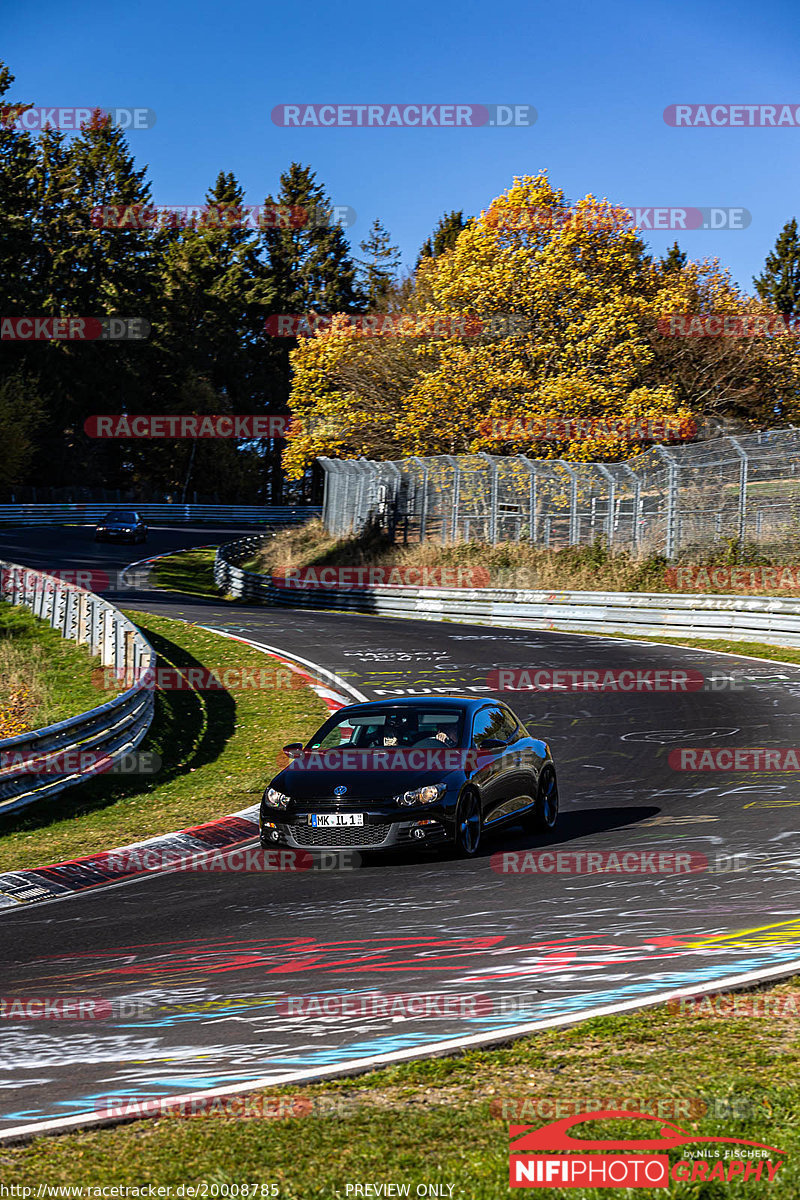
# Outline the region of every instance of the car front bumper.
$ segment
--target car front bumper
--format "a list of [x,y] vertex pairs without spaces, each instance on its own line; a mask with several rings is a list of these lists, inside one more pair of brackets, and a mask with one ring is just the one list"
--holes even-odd
[[436,845],[452,840],[454,832],[452,819],[448,821],[440,806],[435,804],[435,813],[416,809],[413,816],[400,817],[365,813],[365,823],[361,825],[318,828],[308,824],[308,812],[299,812],[288,815],[279,810],[262,811],[260,822],[260,841],[264,848],[280,846],[301,850],[343,850],[367,851]]

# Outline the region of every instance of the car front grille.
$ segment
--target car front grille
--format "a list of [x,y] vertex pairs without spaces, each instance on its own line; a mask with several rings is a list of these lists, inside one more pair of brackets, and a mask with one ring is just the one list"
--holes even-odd
[[304,824],[296,824],[286,827],[298,845],[328,847],[353,846],[377,846],[386,841],[390,831],[390,826],[377,824],[358,826],[342,826],[330,828],[317,828]]

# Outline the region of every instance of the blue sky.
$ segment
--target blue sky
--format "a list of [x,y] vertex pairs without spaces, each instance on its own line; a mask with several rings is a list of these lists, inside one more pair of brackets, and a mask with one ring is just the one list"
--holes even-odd
[[[440,216],[450,208],[477,214],[517,176],[545,169],[571,199],[591,192],[626,205],[745,207],[753,216],[747,230],[688,231],[677,238],[692,258],[717,255],[748,290],[784,223],[798,212],[798,128],[674,129],[665,124],[662,110],[671,103],[800,103],[797,57],[800,11],[796,0],[760,4],[647,0],[638,6],[619,0],[559,4],[505,0],[501,4],[406,1],[399,3],[244,3],[240,0],[168,0],[160,6],[39,1],[2,17],[3,57],[18,79],[10,98],[46,105],[140,106],[156,110],[156,126],[128,137],[138,165],[148,164],[156,204],[198,204],[220,169],[234,172],[252,203],[260,203],[292,159],[312,166],[334,202],[355,208],[358,219],[348,234],[355,249],[376,216],[385,223],[409,267]],[[535,126],[515,129],[288,129],[275,127],[269,114],[277,103],[528,103],[539,112]],[[654,231],[644,236],[658,253],[674,240],[675,233]]]

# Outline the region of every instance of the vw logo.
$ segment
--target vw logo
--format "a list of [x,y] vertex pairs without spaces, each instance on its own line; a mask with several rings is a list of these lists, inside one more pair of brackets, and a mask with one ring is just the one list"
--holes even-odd
[[346,794],[347,790],[347,786],[337,786],[334,790],[334,795],[338,796],[342,796]]

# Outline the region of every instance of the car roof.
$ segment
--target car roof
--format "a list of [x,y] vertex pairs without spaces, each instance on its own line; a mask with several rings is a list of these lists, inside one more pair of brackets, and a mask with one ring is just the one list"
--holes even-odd
[[440,710],[444,708],[453,708],[473,710],[478,708],[487,703],[503,703],[486,696],[477,698],[471,697],[446,696],[442,697],[422,696],[418,697],[389,697],[380,700],[350,705],[334,714],[338,716],[341,712],[354,713],[382,709],[388,706],[403,708],[424,708]]

